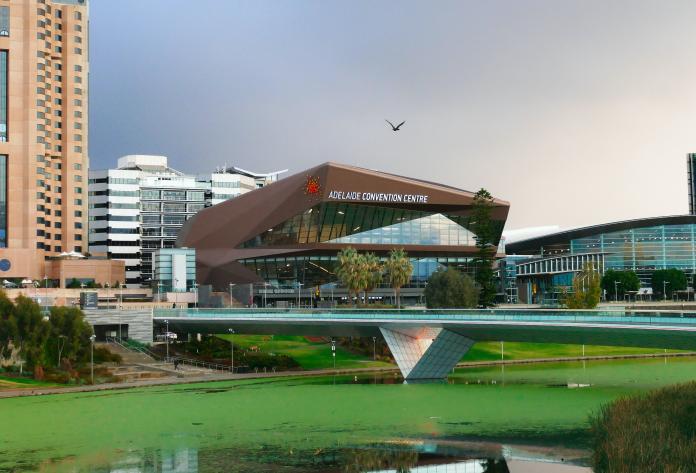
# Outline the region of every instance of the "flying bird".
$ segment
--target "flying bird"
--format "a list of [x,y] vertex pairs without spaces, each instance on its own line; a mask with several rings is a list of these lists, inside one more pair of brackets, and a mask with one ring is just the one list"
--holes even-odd
[[388,120],[385,119],[386,122],[392,127],[392,131],[397,132],[395,131],[399,131],[401,126],[406,123],[404,122],[406,121],[401,122],[398,126],[394,126],[394,124]]

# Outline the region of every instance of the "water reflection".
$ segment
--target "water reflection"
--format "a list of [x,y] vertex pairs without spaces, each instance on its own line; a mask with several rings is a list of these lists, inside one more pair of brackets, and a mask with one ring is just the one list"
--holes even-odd
[[316,451],[285,451],[263,446],[256,450],[230,449],[207,449],[181,448],[174,451],[156,450],[133,450],[126,452],[116,452],[108,459],[101,455],[96,458],[83,459],[76,464],[75,459],[52,460],[41,465],[36,469],[44,472],[53,471],[112,473],[193,473],[217,471],[234,472],[298,472],[375,473],[510,473],[503,458],[473,458],[469,455],[452,455],[458,451],[450,446],[442,449],[433,444],[420,444],[409,447],[384,445],[362,448],[321,449]]

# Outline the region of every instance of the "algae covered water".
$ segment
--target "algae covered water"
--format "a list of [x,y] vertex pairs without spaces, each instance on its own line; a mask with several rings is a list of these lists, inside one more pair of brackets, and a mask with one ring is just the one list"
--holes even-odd
[[461,369],[454,373],[446,383],[404,385],[399,377],[365,374],[357,376],[233,381],[0,400],[0,471],[412,471],[418,471],[419,465],[473,464],[467,471],[509,471],[504,460],[538,458],[580,464],[586,463],[588,439],[587,416],[602,404],[618,397],[696,378],[696,358],[662,358],[641,360],[578,362]]

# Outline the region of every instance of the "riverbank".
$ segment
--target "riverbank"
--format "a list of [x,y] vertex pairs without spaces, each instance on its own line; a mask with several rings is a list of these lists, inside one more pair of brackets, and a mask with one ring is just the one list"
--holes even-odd
[[[227,373],[220,373],[182,378],[176,377],[161,378],[114,383],[107,383],[94,385],[36,388],[29,387],[24,388],[0,390],[0,399],[19,397],[36,396],[72,393],[104,391],[185,384],[239,380],[303,377],[344,376],[374,373],[392,373],[396,376],[400,376],[398,368],[394,365],[385,367],[374,367],[343,369],[330,369],[237,374]],[[696,352],[679,353],[641,354],[600,356],[544,358],[532,359],[463,362],[458,364],[456,368],[472,368],[496,366],[540,364],[547,364],[580,361],[598,361],[665,358],[675,358],[696,357]]]

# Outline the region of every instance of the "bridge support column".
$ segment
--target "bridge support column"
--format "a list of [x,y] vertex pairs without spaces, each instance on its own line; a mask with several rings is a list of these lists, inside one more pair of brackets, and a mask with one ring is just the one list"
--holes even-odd
[[475,341],[446,329],[426,327],[416,329],[410,328],[379,328],[406,381],[413,380],[444,379],[467,352]]

